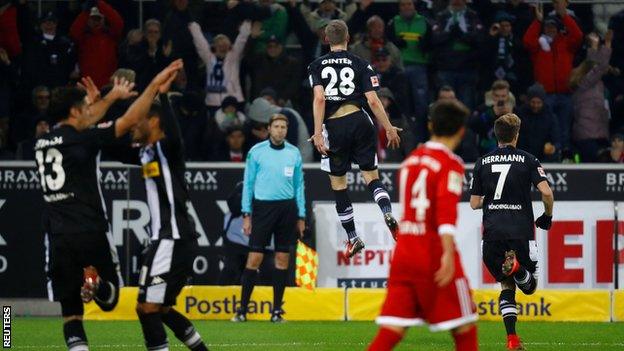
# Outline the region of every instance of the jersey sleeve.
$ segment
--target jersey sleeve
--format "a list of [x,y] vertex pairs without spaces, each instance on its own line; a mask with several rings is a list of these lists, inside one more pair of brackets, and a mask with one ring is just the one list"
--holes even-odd
[[92,147],[99,148],[106,146],[112,146],[117,144],[117,139],[115,133],[115,121],[110,121],[108,122],[100,123],[83,131],[82,134],[86,143],[90,144]]
[[308,67],[308,75],[310,86],[312,89],[316,86],[320,85],[322,86],[321,74],[320,74],[318,65],[314,62],[312,62]]
[[363,93],[371,91],[376,91],[380,88],[379,79],[376,72],[372,66],[372,65],[362,60],[361,67],[359,68],[360,72],[360,82],[361,86],[360,87]]
[[531,169],[530,172],[531,176],[531,180],[534,186],[537,187],[537,185],[543,181],[548,181],[546,174],[541,164],[537,158],[534,158],[534,159],[531,165]]
[[440,172],[435,196],[436,212],[436,219],[438,227],[438,235],[446,234],[455,235],[456,231],[457,212],[457,206],[461,197],[463,182],[463,169],[456,164],[451,167],[444,167]]
[[473,171],[473,176],[470,182],[470,193],[471,195],[482,196],[484,195],[481,180],[481,159],[479,158],[475,163]]
[[171,105],[171,103],[167,94],[160,94],[159,97],[162,107],[161,126],[166,136],[169,143],[174,146],[179,146],[182,140],[181,131],[179,124],[174,111]]

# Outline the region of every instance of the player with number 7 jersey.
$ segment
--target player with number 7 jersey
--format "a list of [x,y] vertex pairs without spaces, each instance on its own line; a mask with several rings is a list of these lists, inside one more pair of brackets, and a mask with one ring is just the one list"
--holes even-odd
[[464,122],[470,111],[462,104],[455,101],[444,101],[433,105],[431,121],[432,139],[417,149],[402,163],[399,175],[399,194],[403,215],[399,225],[399,234],[391,263],[387,295],[380,315],[375,321],[381,326],[380,331],[369,350],[390,350],[402,337],[406,328],[427,323],[431,331],[451,331],[458,351],[477,350],[476,322],[477,318],[476,310],[454,241],[456,233],[457,207],[462,193],[464,168],[462,160],[451,151],[460,144],[464,131]]

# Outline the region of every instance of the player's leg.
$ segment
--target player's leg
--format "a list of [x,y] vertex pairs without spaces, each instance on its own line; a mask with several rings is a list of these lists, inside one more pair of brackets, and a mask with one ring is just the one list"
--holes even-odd
[[346,244],[346,248],[344,253],[346,257],[351,257],[364,248],[364,243],[358,235],[355,228],[353,207],[347,191],[347,182],[346,175],[338,176],[330,175],[330,183],[336,199],[336,211],[343,227],[347,234],[348,240]]
[[455,351],[474,351],[478,350],[478,346],[477,329],[476,324],[471,323],[459,327],[452,330],[451,333],[454,340],[455,346]]
[[516,289],[516,285],[512,277],[501,281],[501,292],[499,296],[499,312],[502,316],[506,331],[507,337],[507,348],[511,350],[522,350],[522,345],[516,331],[516,327],[518,311],[515,298]]
[[408,327],[402,327],[390,325],[381,325],[375,337],[369,347],[367,351],[381,351],[392,350],[402,339]]
[[377,169],[372,170],[362,170],[363,176],[372,194],[375,201],[381,209],[386,224],[390,230],[392,235],[395,240],[398,233],[398,223],[392,213],[392,208],[389,194],[379,177],[379,173]]
[[196,240],[192,240],[186,241],[178,240],[175,245],[170,273],[166,277],[167,287],[165,293],[164,303],[161,309],[161,318],[163,323],[174,332],[175,336],[191,350],[198,351],[205,351],[207,348],[200,335],[189,320],[172,307],[176,303],[177,297],[191,275],[193,270],[193,262],[196,255],[197,244]]
[[162,320],[167,327],[174,332],[175,336],[191,350],[196,351],[201,351],[208,350],[200,335],[189,320],[172,307],[164,306],[162,309]]
[[140,292],[136,308],[137,315],[141,325],[145,344],[148,350],[153,351],[162,351],[169,350],[168,345],[168,341],[162,318],[161,309],[161,304],[157,303],[145,302],[145,295],[142,297]]
[[82,265],[79,260],[77,255],[72,254],[72,240],[67,238],[60,233],[59,235],[46,235],[45,245],[46,247],[46,267],[48,278],[48,291],[50,300],[57,301],[61,304],[61,309],[63,320],[63,329],[64,339],[69,350],[72,351],[83,351],[88,350],[88,342],[82,321],[84,309],[80,294],[82,275]]
[[484,263],[488,270],[497,281],[501,283],[501,292],[499,296],[499,311],[502,317],[505,326],[507,338],[507,345],[509,349],[514,349],[521,344],[516,333],[515,327],[518,313],[515,298],[515,283],[513,278],[506,275],[501,268],[506,263],[506,254],[511,248],[508,241],[484,241],[482,246]]
[[514,282],[523,293],[527,295],[533,294],[537,287],[537,279],[535,275],[537,267],[537,247],[534,241],[519,240],[509,241],[510,250],[505,253],[505,261],[502,266],[502,270],[505,275],[513,278]]
[[363,115],[357,121],[354,131],[354,145],[352,146],[353,158],[358,165],[375,201],[381,209],[384,219],[390,230],[392,235],[395,240],[398,233],[398,223],[393,217],[390,197],[385,187],[379,178],[377,150],[377,131],[368,113],[362,112]]
[[273,273],[273,290],[274,294],[273,305],[273,309],[271,319],[272,322],[282,322],[283,320],[282,314],[285,312],[282,309],[283,298],[288,276],[288,267],[290,256],[289,252],[281,252],[276,249],[275,256],[275,269]]
[[86,303],[92,300],[104,311],[109,311],[113,310],[117,303],[119,298],[119,286],[120,282],[117,269],[117,265],[114,261],[112,256],[117,254],[112,252],[107,238],[105,234],[98,234],[91,239],[85,246],[85,259],[90,265],[84,268],[83,281],[83,286],[81,290],[82,300]]

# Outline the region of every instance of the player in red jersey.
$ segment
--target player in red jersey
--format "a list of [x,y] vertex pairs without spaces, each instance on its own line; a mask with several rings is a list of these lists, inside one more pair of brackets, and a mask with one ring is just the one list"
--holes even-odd
[[464,125],[469,112],[464,105],[456,101],[440,101],[433,106],[430,118],[431,140],[413,152],[401,165],[399,196],[404,215],[399,227],[399,234],[391,264],[387,295],[380,316],[375,320],[381,328],[368,350],[390,350],[399,343],[408,327],[428,323],[431,331],[450,330],[457,350],[466,351],[477,350],[476,310],[454,241],[456,229],[457,207],[462,191],[464,169],[462,160],[451,151],[459,145],[464,133]]

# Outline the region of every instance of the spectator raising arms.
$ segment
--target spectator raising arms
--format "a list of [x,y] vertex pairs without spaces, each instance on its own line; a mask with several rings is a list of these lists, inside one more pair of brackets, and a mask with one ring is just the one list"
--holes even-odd
[[609,112],[606,107],[605,100],[605,88],[601,78],[609,71],[609,61],[611,57],[611,51],[612,31],[605,37],[605,45],[600,47],[600,38],[594,33],[589,34],[587,38],[590,47],[587,52],[587,58],[579,66],[572,70],[570,81],[570,87],[573,92],[572,98],[574,115],[572,134],[572,138],[580,153],[582,162],[596,162],[600,149],[608,145],[609,129]]
[[85,11],[80,14],[73,23],[70,29],[70,35],[77,46],[79,67],[82,76],[90,76],[98,88],[100,88],[108,83],[111,75],[117,68],[117,54],[118,44],[121,39],[124,25],[123,19],[117,11],[103,0],[89,0]]
[[562,133],[562,145],[564,149],[570,147],[570,132],[572,121],[572,108],[569,85],[570,72],[572,71],[574,58],[582,43],[583,33],[574,20],[567,12],[566,2],[559,0],[555,2],[556,15],[544,18],[541,6],[535,8],[536,18],[530,26],[523,38],[524,45],[530,53],[534,71],[534,79],[544,87],[547,94],[546,101],[557,117]]
[[238,35],[233,46],[228,37],[224,35],[218,35],[214,37],[212,49],[202,32],[199,24],[195,22],[191,22],[188,27],[193,38],[193,42],[199,56],[206,66],[207,78],[205,103],[211,115],[221,106],[222,101],[226,96],[230,95],[235,97],[239,103],[245,102],[239,78],[241,60],[247,40],[251,32],[251,21],[245,21],[240,27]]

